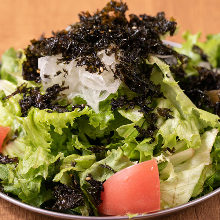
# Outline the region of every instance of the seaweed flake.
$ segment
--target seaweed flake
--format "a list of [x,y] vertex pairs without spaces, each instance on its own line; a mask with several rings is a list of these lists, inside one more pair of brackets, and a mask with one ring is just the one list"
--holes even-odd
[[75,167],[77,163],[74,161],[72,161],[71,164],[72,167]]
[[56,74],[56,76],[60,75],[62,72],[61,71],[57,71]]
[[108,55],[114,54],[117,61],[114,72],[114,77],[120,79],[131,91],[136,92],[138,96],[131,100],[124,99],[120,96],[118,100],[112,100],[112,110],[116,109],[120,107],[132,108],[136,105],[140,106],[140,111],[146,114],[153,110],[151,106],[154,98],[162,97],[159,85],[155,85],[150,79],[151,72],[153,67],[149,65],[145,62],[149,55],[168,56],[173,56],[182,61],[186,58],[176,52],[170,47],[162,43],[161,36],[169,33],[173,35],[176,29],[176,23],[173,19],[167,20],[163,11],[153,17],[146,14],[137,15],[133,14],[126,16],[128,8],[126,3],[111,0],[103,9],[91,14],[88,12],[83,12],[79,14],[79,22],[70,26],[68,30],[64,30],[54,33],[52,37],[47,38],[43,37],[39,40],[32,40],[30,45],[25,49],[27,59],[23,64],[23,77],[27,80],[39,81],[39,74],[37,71],[37,61],[39,57],[61,54],[62,58],[58,62],[68,63],[75,59],[78,66],[85,66],[86,70],[92,73],[98,72],[101,74],[106,67],[99,57],[98,52],[104,49]]
[[17,157],[9,158],[8,156],[4,156],[1,152],[0,154],[0,164],[9,164],[16,163],[17,165],[18,161],[18,158]]
[[63,69],[65,79],[68,74],[68,71],[65,69]]
[[27,84],[23,84],[19,86],[18,86],[15,92],[14,92],[10,95],[5,97],[4,100],[8,99],[17,94],[22,94],[23,96],[19,101],[19,102],[21,109],[22,117],[28,116],[27,115],[29,110],[32,106],[41,109],[41,110],[46,109],[47,112],[51,113],[55,111],[60,113],[72,111],[78,108],[82,111],[85,107],[84,103],[80,105],[64,106],[60,105],[56,103],[57,99],[58,96],[60,92],[68,88],[69,87],[61,87],[60,85],[56,84],[52,86],[47,88],[45,94],[41,94],[40,89],[40,87],[27,87]]
[[200,55],[201,59],[204,61],[208,62],[208,57],[201,48],[197,45],[193,45],[192,49],[193,51],[194,52]]
[[155,140],[153,136],[155,132],[158,128],[153,124],[150,124],[147,129],[144,129],[139,126],[135,125],[134,128],[136,128],[139,134],[136,138],[137,141],[141,141],[145,139],[145,138],[149,138],[149,137],[151,138],[151,142],[153,142]]
[[167,118],[165,119],[170,119],[175,118],[169,113],[173,112],[168,108],[159,108],[158,106],[157,111],[157,113],[161,116]]
[[105,151],[105,146],[96,146],[98,145],[90,147],[87,149],[91,151],[94,153],[103,153],[101,152]]
[[90,186],[87,187],[87,191],[93,199],[94,200],[94,204],[97,206],[102,203],[101,196],[101,192],[104,191],[103,184],[103,182],[95,180],[91,175],[88,175],[86,178],[86,182],[89,183]]
[[44,78],[46,78],[50,79],[50,76],[46,74],[44,74]]
[[175,152],[175,148],[174,147],[172,148],[166,147],[168,148],[163,149],[165,153],[167,150],[169,153],[174,154]]
[[[58,61],[68,63],[75,58],[78,66],[86,66],[86,70],[90,72],[101,72],[105,69],[105,65],[101,61],[97,54],[101,50],[108,50],[109,55],[114,53],[116,57],[119,61],[114,72],[116,78],[119,78],[129,86],[130,82],[134,83],[138,81],[140,83],[142,79],[140,77],[140,65],[144,64],[149,54],[171,55],[179,56],[173,49],[163,44],[160,37],[168,32],[173,35],[176,28],[176,22],[173,20],[166,20],[164,12],[158,13],[155,17],[144,14],[138,16],[133,14],[129,14],[129,20],[126,15],[128,8],[125,3],[112,0],[102,9],[92,15],[88,12],[83,12],[79,14],[79,22],[70,26],[69,30],[64,30],[54,33],[52,37],[48,38],[43,37],[39,40],[32,40],[30,45],[25,49],[27,59],[23,64],[23,75],[26,80],[30,80],[39,81],[39,73],[37,73],[37,61],[39,57],[62,54],[62,58]],[[150,81],[149,78],[144,80]]]
[[68,209],[73,209],[79,206],[83,206],[84,204],[84,198],[83,194],[81,190],[77,188],[73,188],[69,186],[62,184],[58,184],[60,185],[55,186],[53,194],[56,200],[54,205],[52,207],[53,210],[64,211]]
[[213,104],[211,100],[207,92],[207,91],[214,90],[219,90],[220,88],[220,75],[216,70],[212,69],[208,69],[204,67],[195,67],[199,74],[186,77],[186,75],[184,70],[181,66],[180,68],[172,68],[172,71],[176,80],[179,81],[179,84],[186,94],[197,107],[205,110],[213,112],[216,114],[220,115],[218,104],[218,102],[214,103]]
[[114,173],[116,173],[116,172],[113,168],[108,165],[104,164],[100,164],[99,166],[103,168],[105,168],[109,170]]

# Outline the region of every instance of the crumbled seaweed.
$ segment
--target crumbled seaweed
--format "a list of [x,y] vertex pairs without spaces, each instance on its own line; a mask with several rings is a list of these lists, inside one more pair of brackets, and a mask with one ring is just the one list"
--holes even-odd
[[213,107],[213,105],[209,97],[205,92],[201,90],[196,88],[194,90],[193,88],[186,92],[187,95],[198,108],[200,108],[204,109],[206,106]]
[[176,66],[172,66],[171,65],[170,70],[173,74],[175,78],[175,80],[179,82],[180,85],[180,82],[184,81],[186,76],[186,73],[184,69],[184,65],[178,65]]
[[18,86],[15,92],[14,92],[8,96],[5,97],[4,100],[8,99],[13,96],[17,94],[21,94],[23,95],[22,99],[19,100],[19,104],[20,104],[22,116],[27,116],[28,112],[28,111],[32,106],[41,109],[41,110],[46,108],[49,113],[55,111],[61,113],[65,112],[72,111],[78,107],[81,111],[85,106],[84,104],[80,105],[67,106],[63,106],[56,103],[57,97],[60,93],[62,91],[68,88],[69,87],[61,87],[60,85],[56,84],[52,86],[47,88],[45,94],[40,93],[40,87],[27,87],[27,84],[23,84],[19,86]]
[[62,72],[61,71],[57,71],[56,74],[56,76],[60,75]]
[[[32,53],[32,47],[31,45],[27,48],[25,49],[26,61],[23,62],[22,67],[22,75],[25,80],[30,81],[34,81],[38,83],[41,81],[40,75],[38,69],[38,57],[40,57],[39,55],[37,56],[36,54]],[[32,44],[34,44],[34,42],[39,42],[34,40],[33,39]]]
[[175,79],[178,83],[185,93],[197,107],[216,114],[220,116],[219,104],[219,100],[215,103],[214,104],[207,92],[213,90],[219,90],[220,88],[220,75],[217,69],[214,69],[208,60],[208,57],[200,47],[196,45],[193,45],[192,50],[196,53],[200,55],[202,61],[207,62],[205,63],[209,64],[209,68],[201,67],[203,66],[198,66],[194,67],[196,71],[197,69],[198,74],[187,76],[186,72],[185,71],[185,64],[187,65],[190,61],[190,57],[184,56],[186,57],[185,61],[180,64],[182,65],[171,65],[170,68],[171,72],[172,72]]
[[[102,9],[92,15],[88,12],[83,12],[79,14],[79,22],[69,27],[68,30],[64,30],[54,33],[52,37],[46,38],[42,36],[40,40],[32,40],[30,45],[26,48],[25,52],[27,59],[23,65],[23,75],[26,80],[30,80],[39,81],[39,73],[37,69],[37,61],[39,57],[61,54],[62,58],[58,62],[68,63],[74,59],[77,61],[77,66],[85,66],[86,70],[92,73],[98,72],[101,74],[106,67],[97,54],[99,51],[104,50],[109,55],[114,54],[117,61],[114,72],[115,78],[118,78],[127,85],[130,90],[138,94],[133,100],[128,100],[121,97],[117,100],[112,100],[112,110],[121,107],[132,108],[136,105],[140,106],[142,112],[146,114],[153,110],[150,106],[153,99],[162,96],[159,85],[155,86],[150,79],[150,75],[152,70],[152,66],[146,65],[145,61],[150,54],[161,56],[173,56],[182,61],[184,60],[183,56],[174,51],[171,47],[164,45],[160,37],[169,32],[172,36],[176,29],[176,23],[173,19],[167,20],[163,11],[159,13],[154,17],[144,14],[138,16],[134,14],[130,14],[128,20],[126,14],[128,9],[127,5],[121,1],[119,2],[112,0]],[[69,73],[65,71],[65,76]]]
[[168,108],[159,108],[158,106],[157,111],[157,113],[161,116],[167,118],[165,119],[170,119],[175,118],[169,113],[173,112]]
[[150,137],[151,139],[150,143],[151,143],[156,139],[153,137],[158,128],[157,127],[155,123],[156,122],[158,118],[158,114],[152,112],[148,112],[150,113],[144,115],[145,118],[149,125],[148,125],[147,129],[141,128],[141,127],[136,125],[134,126],[137,130],[139,133],[139,134],[136,138],[137,141],[141,141],[146,138]]
[[173,154],[175,153],[175,148],[173,148],[175,147],[171,148],[168,147],[162,150],[167,151],[170,153]]
[[53,194],[56,200],[55,203],[52,208],[53,210],[64,211],[68,209],[73,209],[79,206],[83,206],[84,204],[84,198],[83,194],[81,190],[77,188],[73,188],[69,186],[62,184],[58,184],[60,185],[55,186],[54,192]]
[[51,87],[47,88],[46,93],[42,95],[40,91],[40,87],[33,87],[29,88],[25,87],[26,89],[27,90],[23,93],[23,97],[19,102],[19,103],[21,107],[22,116],[27,116],[28,110],[33,106],[40,109],[50,109],[54,110],[58,112],[62,112],[66,111],[66,109],[58,105],[55,105],[52,103],[57,97],[60,92],[66,89],[66,88],[63,87],[63,88],[57,84],[56,84]]
[[71,164],[72,167],[75,167],[77,163],[74,161],[72,161]]
[[197,45],[193,45],[192,49],[193,51],[194,52],[200,55],[201,59],[202,60],[206,62],[208,62],[208,57],[201,48]]
[[25,84],[21,84],[23,85],[18,86],[16,90],[12,93],[9,95],[4,97],[3,100],[9,99],[10,98],[18,94],[20,94],[25,93],[27,88],[26,89],[27,85]]
[[94,153],[103,153],[101,152],[105,151],[105,146],[101,146],[95,145],[96,146],[89,147],[88,150],[92,151]]
[[153,142],[155,140],[153,136],[155,132],[158,129],[153,123],[149,125],[147,129],[141,128],[141,127],[136,125],[134,126],[137,130],[139,134],[136,138],[137,141],[141,141],[148,137],[151,137],[151,142]]
[[68,71],[65,69],[63,69],[65,79],[68,74]]
[[45,74],[44,73],[44,78],[48,78],[49,80],[50,76],[46,74]]
[[132,109],[136,106],[139,106],[140,108],[140,112],[142,112],[148,114],[149,114],[149,112],[153,111],[154,108],[151,107],[152,101],[153,103],[153,98],[160,97],[162,97],[163,96],[161,92],[158,91],[158,93],[147,94],[134,97],[135,98],[129,99],[125,94],[124,96],[120,96],[116,99],[112,99],[111,102],[112,110],[114,110],[120,108],[125,108],[125,110]]
[[220,75],[217,71],[210,69],[209,69],[202,67],[196,67],[197,70],[199,74],[196,78],[196,75],[195,78],[193,80],[195,84],[196,88],[200,89],[204,91],[204,90],[208,91],[211,90],[215,90],[220,89]]
[[[128,61],[132,61],[132,63],[136,63],[136,68],[150,53],[169,54],[174,54],[173,50],[164,45],[160,39],[160,35],[164,35],[169,31],[172,36],[176,28],[176,22],[166,20],[163,12],[159,13],[154,17],[149,16],[145,14],[138,16],[133,14],[129,15],[130,19],[126,18],[125,13],[128,9],[125,3],[115,1],[110,1],[101,11],[97,11],[93,16],[88,12],[82,12],[79,16],[80,21],[74,25],[67,31],[65,30],[55,33],[53,37],[30,41],[32,44],[24,51],[28,54],[26,63],[32,64],[31,61],[33,61],[32,56],[38,58],[42,56],[61,54],[63,55],[59,62],[69,62],[74,59],[76,59],[79,66],[86,65],[86,69],[91,72],[96,72],[106,68],[97,55],[97,52],[103,49],[109,49],[109,54],[114,53],[118,55],[119,51],[123,50],[122,61],[127,63],[120,66],[120,68],[131,69],[128,65]],[[126,74],[118,69],[116,75],[122,77]],[[25,76],[30,73],[22,70]],[[33,66],[32,70],[36,70],[35,66]]]
[[184,68],[176,68],[178,69],[173,68],[172,71],[174,73],[175,79],[179,81],[179,84],[186,94],[197,107],[202,109],[216,113],[216,114],[220,115],[218,104],[218,102],[214,103],[211,100],[208,94],[207,95],[207,91],[214,90],[219,90],[220,88],[220,75],[217,71],[217,70],[212,69],[208,69],[204,67],[196,67],[197,72],[198,70],[198,75],[194,75],[187,77],[183,69]]
[[97,55],[97,52],[104,49],[109,55],[114,53],[116,58],[120,61],[116,66],[115,77],[119,78],[123,81],[137,81],[139,78],[139,66],[144,63],[149,54],[170,55],[174,54],[178,57],[178,54],[168,46],[164,45],[160,38],[161,35],[165,35],[168,31],[172,35],[174,34],[176,27],[176,22],[172,20],[166,20],[163,12],[158,13],[155,17],[149,16],[145,14],[139,15],[130,14],[128,20],[125,14],[128,9],[127,5],[124,3],[111,0],[101,11],[98,11],[92,15],[88,12],[82,12],[79,16],[80,21],[70,27],[68,31],[64,30],[54,33],[52,37],[48,38],[43,37],[39,40],[32,40],[31,43],[25,51],[27,59],[23,65],[23,75],[26,80],[33,80],[38,81],[39,73],[37,73],[37,58],[44,56],[48,56],[62,54],[62,58],[58,61],[67,63],[74,59],[76,59],[78,66],[86,65],[86,69],[90,72],[102,72],[105,66]]
[[18,158],[17,157],[9,158],[8,156],[4,156],[1,152],[0,154],[0,164],[9,164],[16,163],[17,165],[18,161]]
[[105,168],[109,170],[114,173],[116,173],[116,172],[113,168],[108,165],[104,164],[100,164],[99,166],[103,168]]
[[91,175],[88,175],[86,178],[87,184],[88,182],[90,186],[87,187],[87,191],[89,194],[93,199],[95,205],[97,206],[102,203],[101,196],[101,192],[104,191],[103,184],[103,182],[95,180]]

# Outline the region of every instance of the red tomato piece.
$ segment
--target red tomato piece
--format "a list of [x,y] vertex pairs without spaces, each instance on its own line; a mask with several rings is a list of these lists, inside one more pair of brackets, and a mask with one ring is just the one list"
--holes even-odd
[[4,141],[10,130],[10,128],[8,127],[1,127],[0,125],[0,152],[2,150],[2,146]]
[[138,213],[139,214],[151,212],[155,211],[160,210],[160,184],[158,168],[156,160],[150,160],[132,166],[124,169],[120,171],[113,175],[103,183],[104,190],[101,195],[102,202],[98,208],[100,214],[109,215],[119,215],[134,214]]

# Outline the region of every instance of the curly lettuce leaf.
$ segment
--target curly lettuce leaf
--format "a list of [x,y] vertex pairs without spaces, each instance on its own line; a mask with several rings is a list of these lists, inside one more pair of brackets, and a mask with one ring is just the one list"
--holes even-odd
[[218,135],[215,142],[212,150],[211,155],[213,162],[211,168],[210,166],[210,170],[207,170],[208,175],[206,176],[208,177],[204,178],[205,182],[204,183],[203,189],[201,193],[198,195],[203,195],[211,191],[212,191],[217,188],[220,187],[220,138],[219,133]]
[[195,152],[194,156],[190,159],[176,166],[172,165],[172,169],[169,171],[174,173],[166,180],[161,180],[160,189],[161,187],[161,197],[163,208],[174,207],[188,202],[190,198],[194,195],[198,193],[199,189],[197,188],[201,188],[201,184],[204,173],[204,168],[212,163],[211,159],[210,154],[217,135],[218,131],[217,129],[213,129],[205,132],[201,138],[201,145]]
[[72,171],[76,171],[80,172],[84,171],[90,167],[96,160],[96,158],[94,154],[90,155],[81,156],[77,154],[73,154],[64,158],[60,167],[60,172],[56,174],[56,175],[53,180],[54,182],[58,182],[59,181],[64,184],[69,185],[70,185],[71,181],[72,181],[70,175],[67,174]]
[[22,63],[25,59],[25,55],[24,55],[23,51],[17,51],[13,48],[9,48],[2,56],[2,65],[0,71],[0,78],[12,82],[13,84],[17,84],[21,80],[22,67]]
[[204,42],[200,42],[199,39],[202,33],[192,34],[188,31],[183,34],[184,41],[186,42],[183,42],[181,47],[177,48],[175,48],[176,51],[189,57],[190,57],[190,62],[186,68],[186,72],[190,74],[190,69],[192,73],[196,73],[194,66],[198,65],[202,61],[200,56],[192,50],[193,46],[196,45],[203,49],[204,53],[208,55],[208,61],[210,62],[213,67],[220,67],[220,34],[209,34]]
[[119,148],[117,150],[113,149],[113,150],[108,152],[106,158],[102,160],[96,162],[88,169],[83,172],[82,173],[80,176],[80,181],[82,185],[87,181],[85,180],[88,175],[91,174],[94,179],[102,182],[109,178],[109,177],[115,173],[112,171],[100,165],[107,165],[113,169],[116,172],[129,166],[133,165],[133,163],[124,155],[123,151]]
[[177,48],[174,49],[181,54],[183,54],[191,58],[192,64],[197,65],[198,65],[199,62],[201,62],[201,58],[199,54],[196,53],[192,50],[193,46],[198,44],[198,41],[202,33],[192,34],[188,31],[183,34],[183,39],[186,41],[181,44],[181,47]]
[[116,96],[118,95],[116,94],[111,94],[108,98],[103,101],[99,103],[99,112],[97,113],[92,114],[90,118],[89,119],[90,125],[91,125],[96,128],[99,127],[101,131],[102,130],[106,129],[109,125],[110,121],[114,120],[114,115],[111,109],[111,99]]
[[[65,131],[71,130],[74,126],[75,119],[83,115],[90,114],[91,110],[87,107],[82,110],[76,109],[72,112],[60,113],[48,113],[47,111],[34,108],[30,110],[27,117],[21,117],[19,103],[18,105],[19,95],[12,97],[8,100],[1,100],[0,105],[1,113],[0,126],[7,126],[11,127],[13,133],[17,133],[17,136],[15,140],[5,147],[4,153],[12,157],[16,156],[20,159],[18,165],[14,168],[9,170],[10,175],[8,177],[7,182],[6,180],[2,183],[4,187],[5,192],[9,192],[18,196],[22,201],[33,205],[40,206],[44,201],[48,200],[50,192],[45,189],[44,182],[47,180],[52,180],[57,173],[56,166],[57,161],[63,158],[66,151],[65,146],[67,146],[72,137],[72,133],[68,132],[62,133]],[[63,146],[59,143],[59,139],[54,138],[55,134],[59,136],[63,135],[64,139],[62,142]],[[72,144],[69,148],[69,154],[75,152],[74,146]],[[55,144],[57,149],[53,149]]]
[[219,127],[218,116],[208,112],[198,109],[185,94],[176,81],[174,80],[169,68],[169,66],[156,57],[151,56],[149,60],[151,65],[152,64],[156,64],[158,68],[154,68],[151,79],[155,84],[159,84],[164,95],[178,111],[180,115],[181,119],[189,121],[192,120],[198,128],[198,129],[202,129],[209,126],[214,127]]
[[210,63],[211,63],[213,67],[220,67],[220,34],[214,34],[212,35],[208,35],[206,40],[207,41],[198,43],[199,45],[204,51],[208,56],[208,59]]

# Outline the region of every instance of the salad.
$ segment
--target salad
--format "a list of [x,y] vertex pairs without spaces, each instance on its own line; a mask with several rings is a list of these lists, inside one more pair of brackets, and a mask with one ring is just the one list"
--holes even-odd
[[53,33],[52,37],[47,38],[43,36],[37,40],[32,40],[29,46],[23,50],[15,50],[11,48],[3,54],[0,71],[0,169],[1,191],[33,206],[55,211],[86,216],[142,214],[181,205],[212,191],[220,186],[220,135],[219,131],[220,47],[220,34],[208,36],[205,42],[199,42],[199,34],[193,35],[188,32],[184,35],[185,41],[181,47],[175,48],[168,45],[162,40],[167,34],[174,35],[177,24],[174,19],[167,20],[163,11],[154,16],[145,15],[126,14],[128,7],[125,3],[112,0],[102,9],[92,14],[85,12],[79,13],[79,21],[63,30]]

